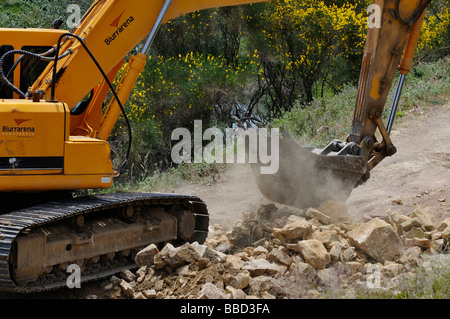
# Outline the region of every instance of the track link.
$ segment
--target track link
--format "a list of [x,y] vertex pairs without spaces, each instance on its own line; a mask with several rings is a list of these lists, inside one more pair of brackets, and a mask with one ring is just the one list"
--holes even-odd
[[[170,208],[178,205],[189,206],[195,218],[195,229],[191,238],[177,238],[178,241],[186,241],[203,243],[208,235],[209,216],[205,205],[201,199],[195,196],[175,194],[147,193],[114,193],[110,194],[95,195],[56,201],[23,209],[0,215],[0,290],[15,292],[36,292],[65,287],[68,274],[63,271],[56,273],[51,273],[41,276],[35,281],[26,285],[18,284],[14,274],[15,242],[17,238],[41,227],[49,227],[61,221],[74,219],[78,216],[83,216],[87,218],[96,218],[96,216],[108,216],[109,211],[135,206],[151,208],[156,207]],[[119,258],[111,259],[106,262],[98,263],[85,267],[81,275],[81,281],[86,282],[110,276],[123,270],[136,267],[131,253],[128,257],[119,254]],[[137,245],[135,249],[146,247]]]

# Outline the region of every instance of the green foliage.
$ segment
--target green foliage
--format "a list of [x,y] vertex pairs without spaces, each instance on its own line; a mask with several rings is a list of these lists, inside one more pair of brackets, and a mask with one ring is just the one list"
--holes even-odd
[[[70,13],[66,12],[68,5],[74,3],[74,1],[68,0],[61,0],[57,1],[53,0],[5,0],[0,3],[0,27],[11,28],[50,28],[53,22],[56,18],[60,18],[65,21],[69,17]],[[75,1],[80,7],[82,13],[87,10],[92,2],[92,0]],[[62,28],[68,28],[64,22]]]
[[322,1],[301,1],[285,0],[271,3],[262,10],[257,7],[250,7],[247,17],[251,31],[249,37],[254,45],[261,49],[262,82],[266,91],[266,104],[270,118],[277,117],[285,110],[290,110],[296,102],[305,103],[311,102],[317,94],[317,86],[321,95],[324,95],[324,87],[328,86],[334,89],[342,87],[350,79],[354,80],[359,69],[360,62],[354,64],[355,60],[360,61],[364,46],[366,27],[366,20],[365,11],[361,11],[362,5],[345,3],[341,4],[329,3]]
[[447,56],[450,52],[450,0],[436,0],[431,2],[431,4],[426,14],[426,18],[422,29],[419,44],[418,42],[417,55],[418,59],[424,61],[432,61]]

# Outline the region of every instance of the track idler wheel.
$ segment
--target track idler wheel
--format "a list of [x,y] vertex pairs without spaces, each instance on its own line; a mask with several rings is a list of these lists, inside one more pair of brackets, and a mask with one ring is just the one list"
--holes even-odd
[[183,208],[177,207],[173,214],[177,219],[177,234],[178,240],[187,241],[191,241],[194,235],[196,227],[196,218],[193,212],[189,210]]

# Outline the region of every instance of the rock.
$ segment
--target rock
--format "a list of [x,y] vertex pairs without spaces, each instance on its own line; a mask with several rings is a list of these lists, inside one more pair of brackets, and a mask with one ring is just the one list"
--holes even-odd
[[154,256],[160,252],[156,246],[157,245],[152,244],[143,249],[137,253],[135,259],[135,263],[139,266],[137,267],[148,266],[152,266],[154,263]]
[[248,289],[248,294],[257,294],[259,295],[266,291],[268,291],[274,288],[277,284],[274,278],[267,276],[257,276],[259,277],[255,277],[251,278]]
[[446,218],[446,219],[442,221],[437,229],[437,230],[441,232],[443,231],[450,226],[450,218]]
[[425,227],[419,218],[410,218],[399,225],[401,226],[401,227],[403,231],[408,232],[411,228],[416,227],[414,228]]
[[198,299],[229,299],[229,296],[221,289],[215,286],[214,284],[210,283],[206,283],[198,294]]
[[331,257],[332,261],[336,261],[339,260],[340,256],[344,246],[340,243],[339,242],[335,242],[331,248],[329,252],[329,253]]
[[415,238],[405,238],[405,240],[404,241],[406,246],[418,246],[424,248],[432,248],[436,245],[433,245],[433,241],[430,240],[426,238],[419,238],[413,237]]
[[258,259],[254,260],[246,261],[242,267],[243,270],[248,270],[252,278],[253,277],[260,276],[265,274],[269,275],[273,275],[279,272],[280,270],[277,266],[264,259]]
[[323,268],[331,262],[331,257],[322,243],[314,239],[299,241],[297,245],[302,255],[308,264],[310,264],[314,269]]
[[252,222],[256,220],[256,213],[254,212],[248,211],[244,211],[242,214],[242,222],[243,224],[247,224]]
[[227,255],[214,249],[207,247],[207,248],[203,256],[208,259],[212,262],[224,262],[226,261],[226,257]]
[[356,257],[355,249],[352,247],[347,247],[349,248],[342,249],[339,257],[342,262],[347,262],[351,260]]
[[292,262],[292,260],[287,254],[276,248],[275,248],[271,250],[267,257],[267,260],[271,261],[275,261],[280,263],[286,266],[289,266]]
[[449,239],[450,235],[450,226],[447,226],[442,232],[441,237],[442,235],[442,239],[447,240]]
[[309,299],[319,299],[321,296],[320,292],[316,291],[318,290],[313,289],[309,289],[309,291],[308,289],[304,297],[304,298]]
[[415,227],[414,227],[400,237],[403,238],[426,238],[426,236],[424,232],[421,228]]
[[87,297],[84,299],[98,299],[98,296],[94,294],[92,295],[85,296]]
[[186,264],[193,263],[197,261],[201,258],[197,251],[192,247],[190,243],[186,243],[181,246],[176,248],[170,243],[165,245],[163,249],[155,257],[154,261],[156,269],[160,269],[166,266],[173,268],[177,268]]
[[147,299],[143,293],[141,292],[137,292],[139,293],[135,293],[133,297],[133,299]]
[[235,287],[227,286],[225,290],[226,290],[226,292],[230,293],[231,297],[231,299],[247,299],[247,296],[243,290],[234,288]]
[[361,263],[354,261],[350,261],[343,263],[344,268],[352,275],[359,272],[362,272],[363,270],[364,265]]
[[295,216],[296,220],[288,223],[282,228],[274,228],[272,232],[274,237],[282,241],[298,239],[303,238],[307,235],[312,232],[312,225],[303,218]]
[[335,223],[344,222],[349,220],[348,209],[345,203],[340,202],[332,200],[326,200],[317,207],[317,210],[326,215],[330,217],[330,223]]
[[185,275],[187,275],[189,272],[189,265],[185,265],[183,266],[182,266],[176,269],[176,272],[178,276]]
[[321,231],[316,231],[306,238],[307,239],[315,239],[321,242],[322,244],[327,245],[331,243],[332,242],[339,241],[337,232],[334,230],[326,230],[322,229]]
[[403,247],[403,243],[399,236],[393,229],[391,225],[380,219],[375,218],[370,221],[361,225],[349,232],[347,234],[350,241],[354,246],[364,251],[368,255],[378,261],[383,262],[387,260],[392,260],[399,256]]
[[217,251],[223,253],[227,253],[231,251],[233,247],[233,245],[229,243],[221,243],[223,244],[219,244],[215,249]]
[[331,287],[336,287],[338,284],[338,273],[334,267],[329,267],[331,268],[324,268],[317,271],[317,275],[319,279],[321,284]]
[[241,248],[250,246],[251,242],[251,240],[250,231],[246,228],[242,226],[238,225],[234,226],[231,232],[228,236],[229,241],[230,241],[233,245]]
[[134,294],[135,293],[133,288],[129,283],[122,279],[119,285],[122,291],[125,295],[126,296],[130,298],[133,298]]
[[432,218],[432,216],[428,211],[421,207],[419,207],[415,209],[411,215],[412,218],[417,217],[422,223],[427,230],[431,230],[434,228]]
[[124,270],[120,273],[120,277],[129,283],[135,280],[136,280],[136,276],[129,270],[127,269],[125,270]]
[[363,214],[363,221],[365,222],[369,221],[374,218],[378,218],[383,220],[388,221],[389,217],[388,213],[379,211],[371,211]]
[[121,281],[121,279],[113,275],[113,276],[110,277],[110,282],[115,286],[119,286]]
[[224,281],[225,285],[230,286],[236,289],[245,289],[249,284],[251,276],[250,277],[250,272],[246,270],[245,270],[243,271],[242,271],[236,275],[231,273],[224,276]]
[[102,288],[106,291],[113,289],[114,286],[113,283],[108,283],[110,284],[107,284]]
[[239,269],[243,266],[244,262],[239,256],[233,255],[227,255],[226,258],[226,263],[228,264],[228,268],[233,269]]
[[320,279],[317,275],[316,271],[314,269],[310,264],[302,262],[296,262],[292,274],[294,276],[303,282],[315,284],[319,283]]
[[421,248],[417,246],[412,246],[414,247],[410,247],[402,251],[399,261],[399,262],[403,264],[412,263],[410,262],[418,264],[417,263],[417,257],[418,259],[422,252],[422,250]]
[[272,203],[270,203],[266,205],[261,205],[259,209],[258,209],[256,213],[256,217],[259,222],[265,222],[270,221],[270,220],[275,212],[277,211],[277,207]]
[[143,291],[143,295],[148,299],[152,299],[156,298],[157,292],[153,289],[150,289]]
[[277,298],[273,295],[267,292],[263,292],[261,295],[261,299],[275,299]]
[[393,277],[399,274],[404,270],[404,266],[398,263],[388,261],[386,264],[381,267],[381,272],[383,276],[389,277]]
[[309,208],[306,213],[306,217],[308,218],[312,218],[316,219],[322,224],[326,225],[330,224],[331,218],[318,210],[313,208]]
[[348,278],[348,281],[351,283],[355,282],[361,279],[362,277],[362,273],[360,272],[358,272],[354,274]]
[[254,250],[253,248],[252,254],[253,252],[253,256],[257,256],[263,254],[267,254],[269,253],[267,249],[262,246],[257,246]]
[[141,267],[136,271],[136,277],[137,277],[136,281],[139,283],[143,281],[144,280],[146,275],[147,275],[147,271],[148,267],[149,266],[145,265]]
[[203,256],[208,246],[200,244],[197,242],[193,242],[191,245],[192,248],[198,253],[200,257],[204,257]]
[[211,265],[211,261],[209,259],[205,258],[200,258],[197,262],[198,269],[201,270],[202,270],[209,267]]
[[156,291],[161,291],[163,289],[164,285],[164,280],[162,279],[158,280],[157,280],[154,285],[155,292]]

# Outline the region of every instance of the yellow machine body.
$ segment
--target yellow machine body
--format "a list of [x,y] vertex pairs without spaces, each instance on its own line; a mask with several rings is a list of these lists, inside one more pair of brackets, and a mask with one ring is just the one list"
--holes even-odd
[[0,191],[31,191],[68,190],[88,188],[106,188],[111,186],[113,178],[113,172],[109,144],[102,140],[79,136],[69,136],[70,114],[66,104],[50,102],[35,102],[28,100],[8,100],[7,102],[3,101],[0,111],[1,126],[0,131]]

